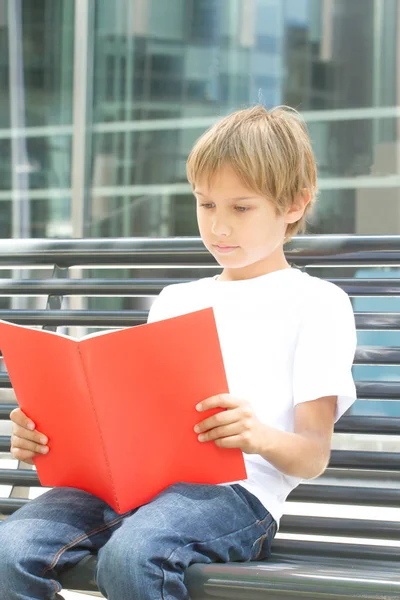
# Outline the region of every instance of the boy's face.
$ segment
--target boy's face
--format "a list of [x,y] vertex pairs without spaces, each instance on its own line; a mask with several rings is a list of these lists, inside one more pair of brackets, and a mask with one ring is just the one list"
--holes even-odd
[[303,215],[305,204],[300,212],[291,210],[291,214],[277,215],[273,204],[267,198],[258,195],[242,183],[230,165],[224,165],[213,175],[209,186],[207,180],[200,180],[195,187],[194,193],[197,203],[197,217],[200,234],[204,244],[217,261],[225,269],[219,279],[226,280],[253,278],[289,266],[283,252],[283,245],[287,223],[296,221]]

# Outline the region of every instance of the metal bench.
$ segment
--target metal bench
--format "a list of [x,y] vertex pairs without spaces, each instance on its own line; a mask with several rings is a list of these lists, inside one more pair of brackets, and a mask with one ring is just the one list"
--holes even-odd
[[[382,343],[358,346],[355,363],[376,371],[376,375],[356,379],[360,407],[364,401],[392,409],[375,416],[350,413],[342,418],[335,428],[334,448],[329,467],[322,477],[299,486],[290,496],[271,558],[265,562],[193,565],[185,573],[191,598],[267,599],[400,598],[400,523],[395,509],[400,508],[400,454],[395,447],[400,431],[400,380],[400,343]],[[0,319],[54,329],[61,326],[108,327],[131,326],[145,322],[150,299],[167,284],[215,274],[219,269],[197,237],[173,239],[9,240],[0,240],[0,268],[15,271],[0,281]],[[357,327],[360,336],[368,331],[390,336],[400,329],[400,236],[300,236],[287,246],[288,261],[335,282],[353,297]],[[39,485],[35,471],[20,464],[18,469],[0,469],[0,485],[13,485],[10,497],[0,499],[0,515],[5,517],[27,502],[29,487]],[[96,591],[94,572],[96,557],[92,555],[61,576],[65,589]],[[13,394],[5,371],[0,374],[0,426],[8,427],[7,421],[15,403],[3,394]],[[47,296],[47,307],[8,308],[4,297],[18,298],[27,295],[35,297]],[[99,297],[119,297],[120,308],[116,310],[99,305]],[[7,457],[10,442],[8,434],[0,437],[0,453]],[[61,310],[63,296],[75,305]],[[23,269],[24,277],[18,276],[16,268]],[[368,309],[374,301],[378,308]]]

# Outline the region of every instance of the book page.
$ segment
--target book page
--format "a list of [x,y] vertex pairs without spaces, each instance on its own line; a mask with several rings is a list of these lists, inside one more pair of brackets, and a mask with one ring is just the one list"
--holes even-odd
[[200,413],[194,408],[197,403],[211,396],[229,391],[213,312],[210,308],[184,315],[119,331],[112,335],[85,340],[80,346],[93,395],[93,399],[113,477],[120,508],[123,512],[147,502],[164,488],[178,481],[205,483],[221,483],[246,478],[242,452],[218,448],[215,444],[200,444],[193,429],[195,424],[215,412]]
[[78,341],[82,341],[95,337],[99,337],[97,336],[112,334],[121,331],[126,328],[120,328],[118,329],[111,329],[103,330],[91,333],[86,335],[79,338],[74,338],[72,339],[77,339]]
[[101,452],[101,438],[90,401],[87,384],[77,343],[72,341],[67,337],[32,328],[18,326],[5,322],[0,322],[0,346],[19,406],[34,422],[37,430],[48,436],[50,452],[34,460],[41,483],[49,487],[60,485],[65,486],[79,487],[96,494],[101,493],[111,503],[115,500],[110,487],[108,470]]
[[45,334],[61,337],[68,339],[75,342],[83,341],[83,340],[98,336],[100,335],[111,334],[117,331],[120,331],[124,328],[116,329],[107,329],[95,332],[93,332],[79,338],[62,333],[58,331],[53,331],[42,329],[41,327],[37,327],[25,325],[18,324],[2,320],[0,320],[0,323],[4,323],[13,327],[18,328],[26,329],[34,331],[39,331]]
[[13,323],[8,321],[0,320],[0,324],[4,323],[8,326],[14,327],[16,328],[20,328],[24,330],[38,331],[42,333],[65,338],[68,339],[77,341],[77,339],[73,337],[56,331],[56,332],[48,330],[45,330],[40,327],[36,327],[32,326],[24,325]]

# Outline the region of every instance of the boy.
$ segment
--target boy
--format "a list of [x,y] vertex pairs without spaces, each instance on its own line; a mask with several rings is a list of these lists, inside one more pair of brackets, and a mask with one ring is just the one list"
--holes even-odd
[[[194,562],[243,561],[267,558],[286,496],[304,478],[313,478],[322,473],[328,464],[333,424],[356,399],[351,370],[356,344],[353,312],[348,296],[337,286],[292,268],[286,260],[282,246],[303,228],[316,194],[316,168],[308,135],[296,112],[280,108],[268,112],[261,105],[234,113],[213,126],[196,143],[188,159],[187,172],[196,199],[198,224],[203,242],[223,269],[221,275],[165,288],[153,305],[148,320],[153,321],[213,306],[231,393],[204,399],[198,407],[200,420],[193,433],[203,443],[213,443],[225,448],[240,448],[244,454],[248,479],[221,485],[176,484],[166,489],[151,502],[124,515],[117,515],[106,503],[85,492],[67,488],[53,489],[32,501],[0,525],[0,597],[8,600],[59,599],[58,572],[98,550],[97,582],[103,595],[111,600],[189,599],[184,580],[185,569]],[[12,455],[29,462],[38,452],[47,453],[47,439],[19,409],[13,411]],[[216,407],[226,409],[209,418],[202,418],[202,411]]]

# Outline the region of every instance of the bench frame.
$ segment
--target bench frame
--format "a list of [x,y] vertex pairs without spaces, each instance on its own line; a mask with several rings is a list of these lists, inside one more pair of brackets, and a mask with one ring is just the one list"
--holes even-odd
[[[64,296],[155,296],[166,285],[213,274],[221,270],[198,238],[173,238],[169,239],[125,238],[120,239],[66,240],[0,240],[0,267],[32,269],[37,266],[52,267],[52,278],[28,279],[16,277],[1,279],[0,292],[1,296],[47,295],[46,310],[0,309],[0,319],[56,330],[58,326],[122,327],[145,323],[147,310],[136,307],[121,311],[84,309],[79,311],[61,309]],[[398,598],[400,594],[400,578],[397,574],[400,552],[389,543],[400,539],[399,522],[364,519],[284,515],[280,531],[293,539],[275,539],[272,557],[263,563],[190,566],[186,575],[188,588],[192,598],[280,598]],[[297,236],[285,249],[288,262],[317,273],[324,268],[339,271],[340,276],[327,277],[353,297],[400,296],[400,276],[371,279],[343,276],[343,272],[369,267],[400,267],[400,236],[316,236]],[[316,481],[303,483],[288,497],[291,502],[323,503],[400,508],[400,452],[333,450],[327,473]],[[400,418],[350,415],[341,418],[334,432],[375,435],[400,435]],[[0,484],[14,485],[10,498],[0,500],[0,514],[8,515],[26,502],[28,487],[40,485],[35,472],[26,468],[15,470],[0,469]],[[400,330],[400,301],[398,312],[355,312],[357,330]],[[62,576],[63,587],[79,590],[97,590],[93,576],[97,557],[91,556]],[[400,400],[400,381],[357,381],[357,394],[361,399]],[[355,364],[384,365],[400,365],[400,347],[361,347],[357,349]],[[80,268],[85,274],[90,268],[135,269],[135,275],[116,279],[83,276],[80,280],[69,278],[71,268]],[[379,539],[379,546],[370,546],[359,541],[350,543],[294,539],[297,535],[309,535]],[[6,420],[14,404],[0,402],[0,419]],[[8,452],[9,436],[0,436],[0,452]],[[7,375],[0,372],[0,388],[11,387]],[[348,474],[354,474],[354,483],[348,484]],[[337,480],[333,486],[328,480],[334,476]]]

